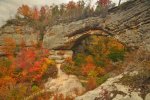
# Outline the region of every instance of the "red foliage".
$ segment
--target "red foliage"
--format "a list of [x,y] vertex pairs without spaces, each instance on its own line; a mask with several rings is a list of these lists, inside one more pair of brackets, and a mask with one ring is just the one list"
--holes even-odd
[[[21,68],[25,69],[32,66],[32,62],[34,62],[36,57],[36,51],[35,53],[34,49],[22,49],[19,53],[16,59],[17,66],[20,68]],[[27,67],[27,66],[28,66],[29,67]]]
[[96,2],[100,5],[104,7],[107,6],[110,2],[110,0],[99,0]]
[[47,61],[45,60],[46,54],[44,54],[48,52],[48,51],[44,49],[38,50],[37,50],[34,48],[25,48],[23,49],[19,52],[19,53],[16,58],[16,68],[21,68],[22,70],[22,71],[21,75],[23,76],[22,81],[25,80],[39,81],[41,79],[44,72],[43,72],[45,68],[46,67],[42,65]]
[[69,3],[67,5],[67,9],[72,9],[76,8],[76,3],[73,1],[69,1]]
[[90,64],[86,64],[82,69],[83,76],[84,75],[88,75],[90,71],[96,70],[94,69],[96,68],[95,65],[88,63]]
[[36,6],[33,10],[33,13],[32,18],[35,20],[39,20],[40,16],[39,12]]

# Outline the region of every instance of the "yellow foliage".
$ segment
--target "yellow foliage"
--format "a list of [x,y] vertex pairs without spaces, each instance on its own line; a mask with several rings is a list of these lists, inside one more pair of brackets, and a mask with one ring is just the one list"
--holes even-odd
[[45,58],[46,65],[47,64],[55,64],[55,62],[54,61],[47,58]]

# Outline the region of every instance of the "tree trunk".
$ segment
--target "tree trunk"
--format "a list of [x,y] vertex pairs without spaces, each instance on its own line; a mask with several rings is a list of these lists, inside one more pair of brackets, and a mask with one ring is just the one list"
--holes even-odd
[[118,7],[121,3],[121,0],[119,0]]

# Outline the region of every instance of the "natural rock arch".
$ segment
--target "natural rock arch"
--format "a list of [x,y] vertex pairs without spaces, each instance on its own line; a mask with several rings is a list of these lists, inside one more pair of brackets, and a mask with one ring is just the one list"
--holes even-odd
[[74,43],[76,39],[75,38],[76,37],[83,34],[84,33],[92,31],[92,32],[97,31],[101,32],[99,31],[105,32],[108,36],[112,36],[112,37],[117,39],[124,44],[129,47],[140,48],[146,49],[146,50],[150,51],[150,32],[149,28],[150,24],[149,21],[150,15],[149,11],[150,12],[149,0],[143,0],[141,3],[141,0],[134,0],[127,3],[125,4],[121,7],[117,7],[113,9],[110,10],[109,13],[106,18],[94,17],[88,18],[86,19],[64,24],[55,25],[52,27],[47,27],[47,29],[46,33],[44,37],[43,44],[44,47],[50,49],[70,49],[70,46],[69,41],[74,38],[74,41],[73,41]]

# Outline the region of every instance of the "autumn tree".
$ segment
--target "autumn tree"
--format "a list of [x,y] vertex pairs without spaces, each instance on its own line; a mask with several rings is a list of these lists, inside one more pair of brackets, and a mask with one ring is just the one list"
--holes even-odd
[[33,10],[32,17],[33,20],[39,20],[40,16],[40,14],[36,6]]
[[58,17],[59,13],[59,9],[58,5],[54,5],[53,7],[52,5],[52,16],[54,17]]
[[67,11],[68,9],[68,14],[69,18],[71,18],[75,16],[76,12],[75,13],[76,7],[76,3],[73,1],[68,1],[70,2],[66,5]]
[[40,19],[43,21],[46,17],[46,9],[43,5],[40,10]]
[[60,15],[63,15],[64,14],[66,9],[65,8],[66,5],[65,4],[61,4],[60,7]]
[[109,5],[110,3],[110,1],[108,0],[98,0],[97,3],[103,7],[105,7]]
[[119,0],[118,7],[121,3],[121,0]]
[[[97,3],[97,11],[99,12],[101,12],[102,17],[105,17],[107,15],[108,9],[110,2],[110,0],[98,0]],[[100,10],[101,10],[102,11],[100,11]]]
[[22,15],[26,18],[29,18],[31,13],[31,10],[29,6],[27,5],[22,5],[22,6],[18,8],[18,13]]
[[94,71],[96,67],[94,63],[93,58],[92,56],[87,56],[86,61],[86,63],[84,67],[83,65],[82,71],[83,75],[87,75],[91,72],[89,71]]

